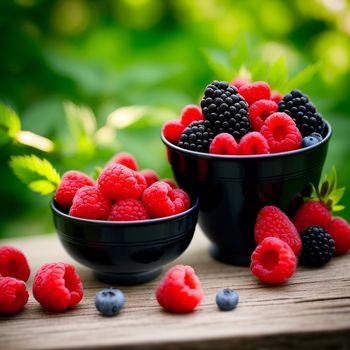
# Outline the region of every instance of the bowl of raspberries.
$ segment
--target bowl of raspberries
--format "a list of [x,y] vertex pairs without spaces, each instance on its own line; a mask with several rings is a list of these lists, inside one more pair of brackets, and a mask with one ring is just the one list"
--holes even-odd
[[161,138],[166,147],[168,159],[175,177],[180,186],[191,195],[198,196],[200,203],[198,223],[212,244],[209,252],[217,259],[230,264],[248,266],[255,246],[254,237],[254,226],[259,210],[267,205],[273,205],[281,209],[289,215],[293,215],[302,203],[302,197],[310,194],[312,190],[311,184],[318,184],[327,152],[328,145],[332,132],[330,124],[320,115],[307,95],[296,89],[283,96],[279,93],[272,91],[266,82],[260,81],[251,83],[239,78],[229,83],[216,80],[209,84],[205,89],[199,106],[189,105],[184,108],[179,119],[166,122],[162,129]]
[[127,153],[118,153],[100,173],[96,181],[80,171],[69,171],[65,173],[51,203],[55,226],[60,240],[66,250],[76,261],[92,269],[97,278],[107,283],[128,284],[144,283],[156,277],[161,271],[161,267],[180,256],[191,242],[194,233],[198,215],[198,200],[177,187],[176,183],[170,179],[159,180],[155,171],[148,169],[139,171],[135,158]]

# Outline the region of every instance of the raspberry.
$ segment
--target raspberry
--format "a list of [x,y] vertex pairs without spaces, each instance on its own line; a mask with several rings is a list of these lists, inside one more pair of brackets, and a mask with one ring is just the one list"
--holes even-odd
[[275,237],[267,237],[257,246],[251,257],[251,270],[254,275],[263,282],[273,284],[282,283],[292,277],[296,269],[297,260],[295,255],[288,244]]
[[230,82],[229,81],[229,86],[234,86],[238,89],[242,86],[246,84],[249,84],[249,81],[243,78],[238,77],[236,78]]
[[143,177],[145,178],[147,186],[148,187],[154,183],[155,182],[159,181],[159,179],[157,173],[153,170],[149,169],[145,169],[140,172]]
[[172,189],[171,186],[164,182],[158,181],[145,190],[142,197],[142,201],[145,207],[151,218],[164,217],[177,214],[184,211],[188,209],[190,205],[190,201],[187,193],[182,190],[178,189]]
[[166,183],[172,187],[172,189],[177,189],[178,187],[175,181],[171,179],[167,178],[163,179],[161,179],[161,181]]
[[241,139],[241,140],[238,146],[238,152],[240,155],[244,155],[263,154],[269,153],[269,146],[265,138],[258,132],[251,132],[247,134]]
[[87,219],[99,220],[103,220],[107,219],[112,203],[109,199],[100,192],[97,187],[91,186],[86,186],[80,189],[79,189],[74,198],[73,203],[69,211],[69,215],[76,217]]
[[240,86],[238,89],[239,94],[245,99],[249,106],[253,104],[255,101],[262,100],[269,100],[270,98],[271,93],[269,85],[265,82],[261,81],[257,81],[259,82],[250,83]]
[[110,221],[129,221],[142,220],[149,219],[149,216],[143,204],[139,200],[135,199],[125,199],[117,202],[113,205],[109,214],[108,219]]
[[29,277],[30,273],[30,269],[26,258],[22,252],[18,249],[14,247],[10,246],[0,246],[0,276],[7,277],[13,277],[20,280],[27,281]]
[[329,211],[325,205],[321,201],[317,200],[311,200],[302,204],[302,205],[297,212],[292,220],[297,230],[300,234],[308,227],[317,225],[327,229],[330,224],[332,219]]
[[284,113],[276,112],[269,116],[266,120],[260,131],[267,141],[269,145],[271,153],[275,153],[289,151],[299,149],[302,141],[302,137],[300,133],[293,120],[289,116]]
[[120,164],[125,166],[132,170],[137,171],[138,169],[137,161],[136,160],[133,155],[130,154],[126,152],[121,152],[117,154],[108,162],[107,166],[114,164]]
[[171,120],[169,121],[168,121],[163,125],[162,132],[165,138],[170,142],[174,144],[177,144],[183,131],[184,131],[185,127],[180,121],[176,120]]
[[191,266],[177,265],[168,270],[168,271],[160,283],[156,290],[156,297],[159,304],[165,309],[172,312],[181,313],[189,312],[193,311],[203,298],[204,296],[200,281]]
[[271,100],[278,104],[283,98],[283,97],[280,93],[276,91],[272,91],[271,94],[270,100]]
[[249,116],[251,125],[254,130],[259,131],[264,123],[265,120],[273,113],[277,111],[278,105],[274,101],[268,100],[258,100],[251,105],[249,109]]
[[55,197],[56,202],[61,206],[65,208],[69,208],[72,204],[74,196],[79,189],[85,186],[94,186],[94,181],[89,177],[85,174],[81,172],[72,170],[74,171],[69,171],[64,174],[62,178],[61,182],[56,192]]
[[134,198],[136,199],[140,198],[147,185],[144,177],[140,174],[122,165],[118,164],[114,164],[107,167],[103,170],[98,179],[98,187],[101,192],[106,196],[115,201],[122,199],[130,198]]
[[345,219],[341,218],[334,218],[331,223],[327,226],[327,230],[334,240],[335,242],[335,254],[343,254],[350,250],[350,226]]
[[196,105],[188,105],[186,106],[185,106],[181,113],[180,121],[182,125],[184,125],[186,127],[194,121],[197,121],[205,119],[204,118],[200,108]]
[[4,314],[9,315],[14,314],[22,310],[26,304],[28,300],[29,296],[26,286],[25,282],[12,277],[0,277],[0,314]]
[[225,133],[220,133],[214,138],[209,148],[209,153],[216,154],[230,155],[234,155],[238,153],[238,145],[235,139],[231,134]]
[[298,233],[295,227],[288,217],[278,208],[274,206],[264,206],[258,214],[254,230],[254,235],[256,243],[260,243],[267,237],[274,237],[278,238],[286,243],[290,246],[293,251],[295,255],[299,255],[301,248],[301,241]]
[[83,296],[83,287],[79,275],[77,274],[73,265],[60,262],[56,263],[49,263],[42,266],[35,274],[33,284],[33,294],[35,299],[40,303],[42,307],[48,310],[58,311],[62,311],[75,306],[80,302]]

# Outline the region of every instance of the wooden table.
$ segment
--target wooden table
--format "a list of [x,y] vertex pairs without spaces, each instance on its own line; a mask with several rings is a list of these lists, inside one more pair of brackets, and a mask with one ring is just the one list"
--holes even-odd
[[[271,287],[260,284],[251,274],[248,268],[228,266],[215,261],[207,253],[208,242],[198,229],[190,247],[175,263],[191,264],[200,278],[205,292],[205,299],[194,313],[182,315],[167,313],[160,308],[154,296],[154,290],[161,277],[147,284],[133,287],[120,287],[126,296],[126,306],[118,316],[111,318],[101,316],[96,310],[94,304],[94,294],[106,285],[94,280],[88,269],[76,264],[85,288],[84,298],[78,308],[61,313],[54,313],[43,310],[31,295],[25,310],[19,314],[11,317],[0,317],[0,349],[91,349],[95,348],[108,349],[163,349],[242,349],[350,349],[350,254],[335,258],[323,269],[308,269],[299,267],[295,276],[285,286]],[[0,244],[13,244],[25,252],[32,268],[31,283],[34,272],[44,263],[58,261],[72,261],[62,248],[55,234],[35,237],[0,241]],[[215,297],[217,290],[226,287],[236,288],[240,296],[240,303],[234,311],[220,313],[215,303]]]

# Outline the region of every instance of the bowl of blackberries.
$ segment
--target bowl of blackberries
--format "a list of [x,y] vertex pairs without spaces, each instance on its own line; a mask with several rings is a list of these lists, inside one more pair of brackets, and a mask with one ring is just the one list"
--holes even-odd
[[180,186],[190,194],[199,198],[200,206],[198,222],[202,230],[211,242],[210,252],[214,258],[226,263],[236,265],[249,265],[251,254],[255,248],[254,235],[254,226],[259,210],[267,205],[273,205],[280,208],[289,215],[293,215],[301,205],[303,196],[310,195],[312,188],[311,184],[318,184],[327,152],[328,145],[332,132],[331,126],[318,112],[315,106],[302,91],[295,89],[284,95],[271,90],[266,82],[260,81],[251,83],[239,78],[229,83],[216,80],[206,86],[199,106],[189,105],[184,108],[179,119],[168,121],[163,125],[161,138],[166,147],[168,159],[175,177]]
[[198,214],[198,199],[191,197],[171,179],[159,179],[156,173],[149,169],[139,171],[134,157],[127,153],[119,153],[106,166],[95,181],[87,175],[79,171],[72,170],[65,173],[51,203],[54,222],[58,236],[65,250],[78,262],[91,269],[98,279],[109,284],[136,284],[148,282],[157,276],[161,271],[162,266],[172,261],[181,255],[191,242],[196,226]]

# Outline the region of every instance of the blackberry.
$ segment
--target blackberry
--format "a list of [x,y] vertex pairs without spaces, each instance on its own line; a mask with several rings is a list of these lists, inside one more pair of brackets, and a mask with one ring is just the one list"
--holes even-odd
[[303,265],[316,267],[317,266],[321,266],[329,262],[333,256],[335,251],[335,242],[331,236],[326,230],[319,226],[312,226],[305,229],[301,235],[302,245],[302,249],[301,254],[299,258],[299,262]]
[[279,103],[278,110],[279,112],[283,112],[287,114],[293,119],[297,126],[303,137],[307,136],[314,132],[318,133],[322,135],[324,128],[324,124],[322,116],[317,112],[315,107],[309,100],[308,96],[304,94],[300,91],[295,89],[288,93],[283,98]]
[[238,90],[233,86],[229,86],[228,82],[220,82],[215,80],[206,87],[201,103],[202,112],[206,119],[211,122],[214,133],[217,134],[224,132],[231,134],[235,138],[237,142],[250,130],[250,123],[248,113],[248,107],[247,103],[242,96],[238,94]]
[[182,148],[194,151],[208,153],[210,144],[215,136],[211,128],[211,123],[207,120],[200,121],[194,121],[187,127],[185,129],[180,137],[177,145]]

